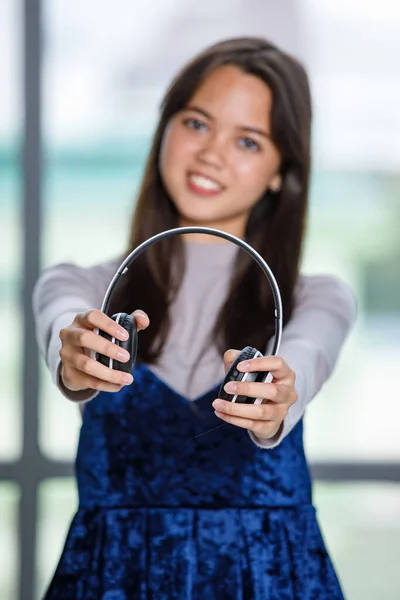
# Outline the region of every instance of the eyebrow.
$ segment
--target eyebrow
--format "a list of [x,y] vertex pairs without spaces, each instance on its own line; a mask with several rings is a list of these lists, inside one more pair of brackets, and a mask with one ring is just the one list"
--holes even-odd
[[[245,132],[257,134],[271,140],[270,134],[266,131],[255,127],[247,126],[242,125],[238,128]],[[199,113],[209,120],[214,121],[214,117],[208,113],[208,112],[201,108],[193,105],[188,105],[182,110],[187,111],[193,111]]]

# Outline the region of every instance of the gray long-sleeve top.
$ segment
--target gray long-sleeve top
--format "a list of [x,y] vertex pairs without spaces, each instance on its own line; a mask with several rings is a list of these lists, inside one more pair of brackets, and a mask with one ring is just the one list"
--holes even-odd
[[[210,345],[205,352],[203,347],[210,335],[217,314],[227,295],[234,259],[239,248],[229,243],[203,243],[184,241],[187,260],[186,269],[179,292],[171,308],[171,328],[160,358],[156,365],[149,365],[155,374],[172,388],[190,400],[194,400],[219,383],[224,377],[223,362],[216,348]],[[281,442],[303,415],[307,405],[315,396],[332,373],[343,344],[356,319],[357,308],[354,295],[349,286],[335,276],[320,275],[316,276],[300,276],[295,289],[295,308],[291,320],[284,328],[279,353],[296,373],[295,387],[299,398],[290,408],[280,434],[271,440],[260,440],[250,433],[251,438],[259,447],[272,448]],[[61,342],[58,334],[62,328],[71,324],[76,314],[92,308],[100,308],[106,290],[117,268],[122,261],[120,257],[114,260],[90,267],[82,267],[67,262],[44,270],[36,285],[33,300],[38,345],[50,371],[53,381],[67,398],[83,403],[94,398],[98,392],[91,390],[71,392],[62,385],[59,375]],[[132,311],[143,307],[132,305]],[[192,365],[197,364],[191,378]]]

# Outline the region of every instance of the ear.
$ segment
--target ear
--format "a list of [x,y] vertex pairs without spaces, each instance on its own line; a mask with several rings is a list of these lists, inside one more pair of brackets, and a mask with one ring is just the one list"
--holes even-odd
[[269,183],[268,190],[273,193],[279,193],[282,185],[282,178],[280,174],[276,173],[272,178]]

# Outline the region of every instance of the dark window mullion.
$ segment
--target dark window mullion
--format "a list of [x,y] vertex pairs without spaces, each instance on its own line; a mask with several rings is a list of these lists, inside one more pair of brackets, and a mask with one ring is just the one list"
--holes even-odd
[[20,473],[21,495],[19,511],[19,600],[34,600],[36,587],[37,494],[39,465],[41,461],[38,444],[38,353],[33,322],[32,307],[32,292],[39,273],[40,249],[41,195],[42,165],[41,122],[41,0],[23,0],[23,109],[24,113],[22,159],[23,203],[22,207],[23,215],[22,221],[23,225],[22,303],[23,333],[22,345],[23,351],[22,361],[23,401],[23,448]]
[[[393,462],[341,462],[326,461],[322,462],[310,462],[310,470],[315,481],[332,481],[340,483],[351,481],[373,482],[382,481],[400,483],[400,464]],[[69,461],[59,461],[40,456],[36,461],[35,477],[37,481],[61,477],[74,477],[74,463]],[[26,461],[0,462],[0,481],[13,481],[22,486],[26,476]],[[26,460],[31,464],[29,456]]]

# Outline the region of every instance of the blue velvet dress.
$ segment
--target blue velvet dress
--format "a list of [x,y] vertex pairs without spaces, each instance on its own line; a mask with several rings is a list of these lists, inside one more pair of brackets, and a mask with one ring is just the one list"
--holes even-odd
[[79,506],[70,528],[62,555],[46,595],[46,600],[336,600],[344,598],[322,538],[311,501],[311,485],[303,448],[301,421],[277,448],[269,450],[258,449],[243,429],[228,425],[201,436],[205,431],[222,423],[214,414],[212,403],[217,396],[218,386],[192,403],[175,392],[144,365],[135,365],[134,382],[117,393],[101,393],[85,407],[76,464]]

